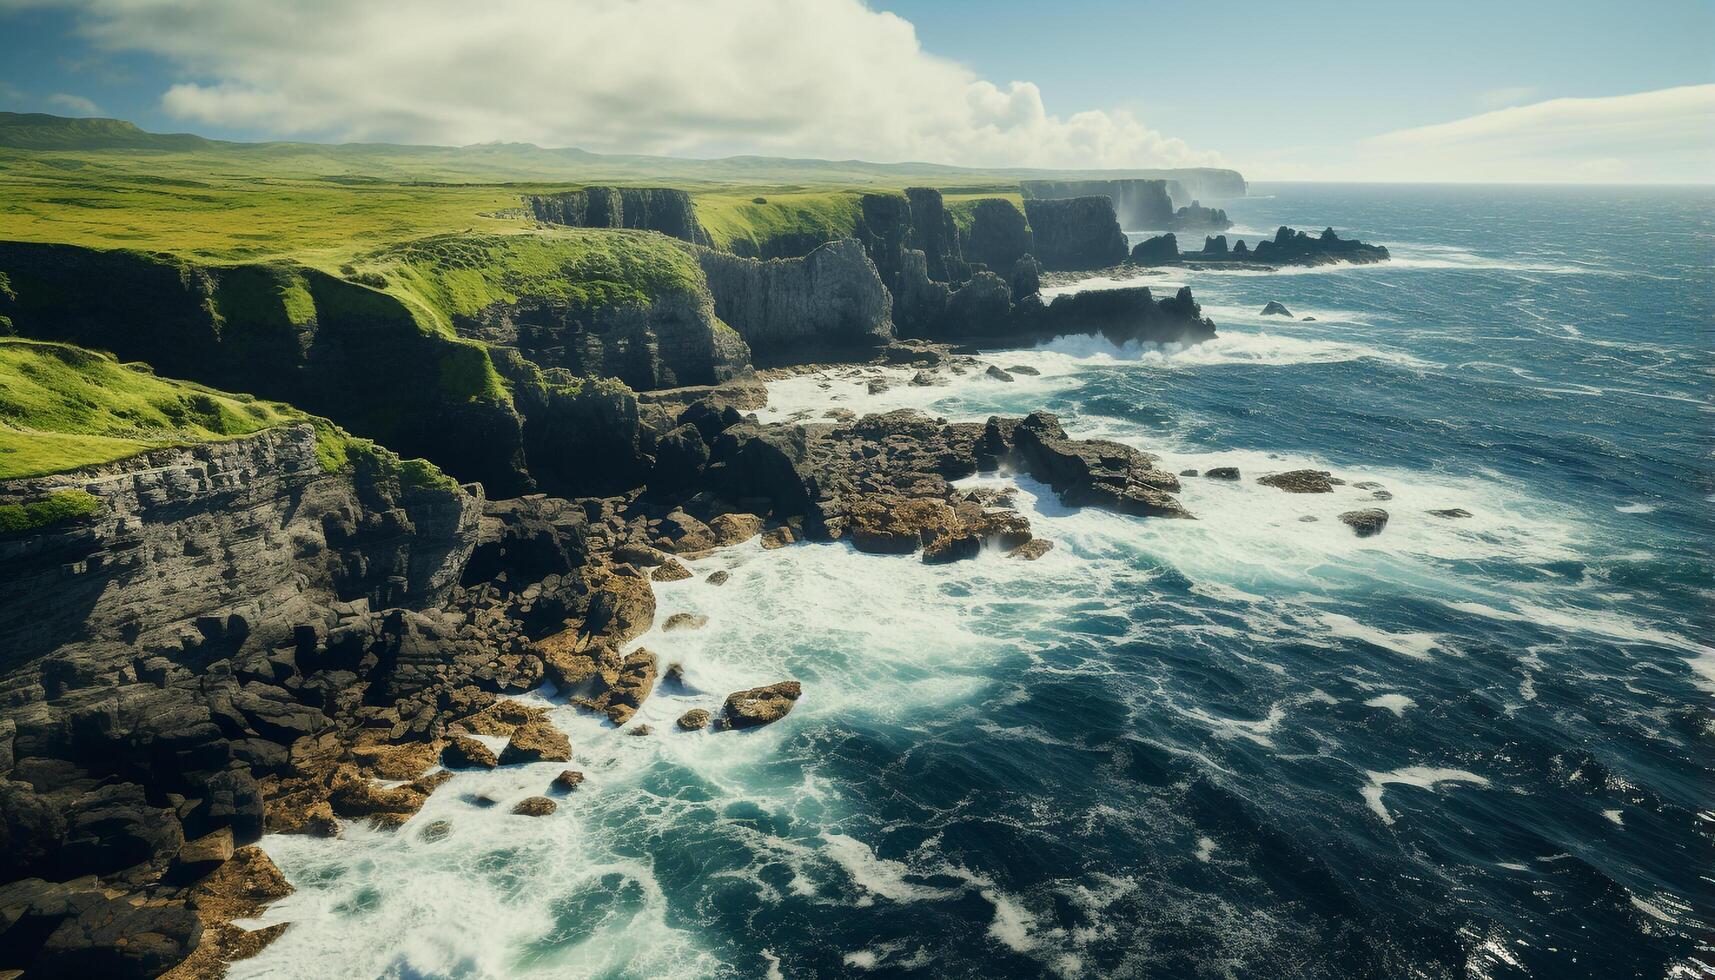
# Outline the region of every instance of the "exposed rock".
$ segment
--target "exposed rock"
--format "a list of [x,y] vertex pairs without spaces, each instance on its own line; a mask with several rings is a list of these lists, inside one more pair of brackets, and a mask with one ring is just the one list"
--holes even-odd
[[1332,492],[1334,484],[1328,471],[1304,469],[1268,475],[1258,478],[1258,483],[1292,493],[1325,493]]
[[681,730],[690,731],[700,730],[708,726],[711,717],[709,712],[704,709],[699,708],[689,710],[679,717],[676,724]]
[[1180,261],[1180,257],[1176,235],[1170,233],[1149,238],[1132,247],[1129,259],[1135,264],[1146,265],[1176,264]]
[[797,539],[791,527],[783,525],[768,529],[762,534],[761,547],[765,550],[775,550],[786,546],[795,543]]
[[544,718],[536,718],[522,725],[513,733],[498,758],[499,765],[508,765],[546,761],[569,761],[572,757],[572,748],[568,737]]
[[585,775],[580,771],[567,769],[561,772],[553,781],[553,788],[566,793],[574,790],[585,781]]
[[535,817],[550,815],[556,811],[558,804],[553,799],[542,796],[532,796],[521,801],[513,807],[511,812],[516,815]]
[[708,584],[717,586],[723,585],[730,580],[730,573],[725,570],[716,570],[708,575],[704,580]]
[[1009,201],[1001,198],[988,198],[973,202],[970,206],[970,232],[963,248],[964,255],[969,261],[982,263],[991,271],[1002,273],[1012,269],[1019,260],[1033,251],[1032,235],[1023,213]]
[[1429,510],[1428,513],[1434,516],[1449,519],[1460,519],[1473,517],[1470,511],[1461,508],[1450,508],[1446,509],[1441,509]]
[[[1121,178],[1082,180],[1028,180],[1019,182],[1028,214],[1033,200],[1060,200],[1072,198],[1107,198],[1118,222],[1133,230],[1167,227],[1171,223],[1173,211],[1168,182],[1160,179]],[[1032,214],[1031,223],[1040,243],[1041,231]]]
[[[1176,476],[1153,467],[1154,458],[1122,444],[1101,440],[1069,440],[1055,416],[1038,411],[1013,427],[1011,435],[1018,458],[1025,469],[1038,479],[1050,484],[1067,504],[1077,506],[1093,504],[1135,516],[1191,517],[1171,494],[1180,488]],[[990,420],[998,438],[999,430],[996,420]]]
[[1005,370],[997,366],[991,365],[984,371],[987,376],[996,380],[1004,382],[1012,382],[1015,380],[1013,376]]
[[1339,520],[1351,527],[1358,537],[1369,537],[1380,533],[1389,521],[1388,511],[1377,508],[1368,508],[1339,514]]
[[755,356],[764,360],[790,353],[799,354],[878,346],[893,338],[891,298],[876,267],[858,241],[850,239],[825,243],[800,258],[759,260],[706,249],[699,253],[718,316],[742,335]]
[[574,191],[524,196],[523,203],[535,219],[546,223],[576,227],[641,229],[655,231],[690,242],[707,245],[711,240],[696,218],[691,198],[684,190],[669,188],[620,188],[596,185]]
[[718,515],[710,520],[709,527],[714,534],[717,545],[728,546],[741,543],[761,533],[764,527],[764,522],[762,518],[752,514],[734,513]]
[[693,573],[684,565],[675,559],[667,558],[651,573],[651,580],[666,582],[685,580],[692,577]]
[[1062,199],[1025,198],[1024,205],[1034,238],[1034,255],[1044,269],[1060,271],[1100,269],[1121,263],[1129,254],[1127,241],[1115,213],[1114,202],[1106,196],[1088,196]]
[[1039,538],[1033,538],[1032,540],[1021,545],[1008,552],[1008,557],[1026,560],[1036,560],[1052,549],[1053,543],[1047,539]]
[[[1239,468],[1231,466],[1211,467],[1203,473],[1206,478],[1233,481],[1241,479]],[[1196,475],[1193,471],[1192,475]]]
[[1287,307],[1276,301],[1269,301],[1261,311],[1261,315],[1271,315],[1289,317],[1293,315]]
[[1331,228],[1314,237],[1281,225],[1272,241],[1264,239],[1252,250],[1241,241],[1228,252],[1224,236],[1209,241],[1202,252],[1185,254],[1181,257],[1194,263],[1211,262],[1238,262],[1280,265],[1320,265],[1342,262],[1365,264],[1389,260],[1389,254],[1386,248],[1357,241],[1340,239]]
[[652,691],[656,677],[656,656],[646,649],[640,648],[626,656],[615,683],[600,701],[599,706],[615,725],[624,725],[636,712]]
[[1194,199],[1191,204],[1177,209],[1169,220],[1169,226],[1178,229],[1200,229],[1204,228],[1225,229],[1231,227],[1232,223],[1223,209],[1203,207]]
[[1039,369],[1028,365],[1013,365],[1005,369],[1013,375],[1034,376],[1040,376],[1041,372]]
[[671,632],[679,630],[698,629],[707,624],[708,616],[686,612],[680,612],[669,615],[662,625],[663,632]]
[[495,768],[499,763],[499,759],[489,747],[476,739],[466,736],[454,735],[442,751],[441,761],[443,765],[450,769],[483,768]]
[[633,737],[646,737],[653,734],[652,726],[645,724],[641,724],[627,730],[626,735]]
[[741,729],[762,726],[778,721],[791,711],[803,691],[798,681],[784,681],[772,685],[736,692],[728,696],[724,704],[722,728]]

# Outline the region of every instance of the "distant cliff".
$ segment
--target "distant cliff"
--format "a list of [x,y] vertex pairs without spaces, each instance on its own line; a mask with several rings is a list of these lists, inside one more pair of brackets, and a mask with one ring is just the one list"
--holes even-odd
[[1110,198],[1105,195],[1059,199],[1025,199],[1025,209],[1033,233],[1036,257],[1044,269],[1052,271],[1090,270],[1114,265],[1123,261],[1128,253],[1127,241]]
[[538,221],[574,227],[605,228],[622,228],[657,231],[672,237],[699,244],[710,244],[709,235],[697,221],[690,197],[686,191],[669,188],[618,188],[606,186],[591,186],[581,190],[543,195],[526,195],[523,199],[525,206]]
[[1173,220],[1174,208],[1165,180],[1115,179],[1107,180],[1045,181],[1027,180],[1019,184],[1027,203],[1032,200],[1055,200],[1090,197],[1108,197],[1113,203],[1113,209],[1124,229],[1144,229],[1165,227]]

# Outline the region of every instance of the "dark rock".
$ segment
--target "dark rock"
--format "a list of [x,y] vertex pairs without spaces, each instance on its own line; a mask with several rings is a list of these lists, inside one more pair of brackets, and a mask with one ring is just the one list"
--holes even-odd
[[1014,365],[1005,369],[1010,373],[1015,375],[1034,376],[1040,376],[1041,372],[1039,369],[1028,365]]
[[553,781],[553,788],[563,792],[569,792],[576,789],[586,779],[583,772],[568,769],[561,772]]
[[1261,315],[1271,315],[1289,317],[1293,315],[1283,304],[1275,301],[1271,301],[1261,310]]
[[654,466],[649,477],[649,488],[652,493],[667,494],[682,492],[696,483],[708,461],[709,451],[700,431],[694,424],[684,423],[662,435],[656,442]]
[[1024,214],[1010,201],[999,198],[988,198],[975,201],[970,206],[970,232],[963,249],[964,256],[970,261],[979,263],[996,272],[1012,269],[1019,260],[1033,251],[1033,239]]
[[1008,557],[1026,560],[1036,560],[1053,548],[1053,543],[1047,539],[1033,538],[1032,540],[1021,545],[1008,552]]
[[1290,493],[1331,493],[1334,485],[1330,472],[1305,469],[1267,475],[1259,478],[1257,482],[1263,485],[1274,487]]
[[1127,241],[1115,212],[1114,201],[1102,195],[1061,199],[1026,198],[1024,206],[1034,238],[1034,255],[1044,269],[1059,271],[1092,270],[1115,265],[1125,260],[1129,253]]
[[441,764],[450,769],[485,768],[491,769],[499,765],[499,759],[488,746],[477,740],[468,736],[454,735],[442,751]]
[[1386,511],[1378,508],[1370,508],[1361,510],[1346,512],[1339,515],[1339,520],[1351,527],[1359,538],[1380,534],[1390,517]]
[[716,570],[708,575],[704,580],[708,584],[717,586],[723,585],[730,580],[730,573],[725,570]]
[[707,624],[708,616],[686,612],[680,612],[671,615],[665,620],[662,626],[663,632],[691,629],[698,629]]
[[1223,209],[1203,207],[1194,199],[1191,204],[1177,209],[1169,222],[1169,226],[1178,229],[1197,229],[1210,228],[1223,230],[1230,227],[1232,223]]
[[667,558],[650,575],[651,580],[664,582],[679,581],[693,577],[693,573],[684,565],[675,559]]
[[1239,480],[1241,476],[1239,468],[1230,466],[1212,467],[1204,472],[1204,477],[1215,479],[1233,481]]
[[1004,382],[1013,382],[1015,379],[1011,374],[997,366],[990,365],[985,372],[987,376],[996,380]]
[[711,717],[707,710],[698,708],[689,710],[679,717],[676,724],[681,730],[694,731],[707,727]]
[[1176,236],[1172,232],[1162,235],[1146,239],[1131,248],[1130,259],[1134,264],[1145,265],[1176,264],[1181,260]]
[[1428,513],[1434,516],[1449,519],[1458,519],[1469,518],[1473,516],[1469,511],[1462,508],[1449,508],[1447,509],[1441,509],[1429,510]]

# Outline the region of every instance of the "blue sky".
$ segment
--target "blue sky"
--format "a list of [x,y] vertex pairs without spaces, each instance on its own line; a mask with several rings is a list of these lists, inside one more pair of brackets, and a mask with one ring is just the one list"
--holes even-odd
[[954,0],[603,0],[372,1],[361,6],[321,0],[274,4],[236,0],[0,0],[0,109],[121,116],[150,129],[236,138],[361,139],[456,143],[501,140],[704,156],[740,152],[1053,166],[1231,164],[1259,177],[1708,180],[1715,166],[1715,1],[1659,0],[1644,5],[1588,2],[1266,2],[1036,3]]

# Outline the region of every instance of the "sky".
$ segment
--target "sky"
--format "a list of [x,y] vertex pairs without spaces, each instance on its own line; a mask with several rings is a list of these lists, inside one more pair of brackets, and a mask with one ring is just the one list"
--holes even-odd
[[1351,0],[1168,2],[961,0],[490,0],[0,0],[0,110],[118,116],[155,131],[190,131],[221,138],[464,143],[503,141],[701,157],[741,153],[990,166],[1098,167],[1231,166],[1253,179],[1665,182],[1715,181],[1715,0],[1358,2]]

